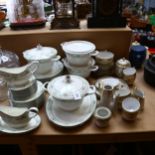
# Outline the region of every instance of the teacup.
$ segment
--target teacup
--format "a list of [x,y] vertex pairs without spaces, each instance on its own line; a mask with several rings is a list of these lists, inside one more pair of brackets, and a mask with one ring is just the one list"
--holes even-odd
[[127,120],[128,121],[132,121],[136,120],[138,114],[140,110],[140,104],[138,100],[139,99],[137,99],[134,97],[129,97],[125,98],[122,102],[122,115],[123,119]]
[[123,72],[123,77],[124,81],[126,81],[128,85],[133,85],[136,77],[136,69],[133,67],[128,67],[124,69]]
[[30,108],[31,109],[25,108],[20,108],[8,106],[0,106],[0,115],[2,120],[9,126],[13,128],[22,128],[26,126],[32,118],[34,118],[38,113],[38,108],[34,107]]
[[111,118],[112,114],[110,110],[111,109],[106,108],[108,107],[100,106],[102,107],[98,107],[95,111],[94,118],[95,116],[95,124],[99,127],[104,127],[108,126],[110,118]]

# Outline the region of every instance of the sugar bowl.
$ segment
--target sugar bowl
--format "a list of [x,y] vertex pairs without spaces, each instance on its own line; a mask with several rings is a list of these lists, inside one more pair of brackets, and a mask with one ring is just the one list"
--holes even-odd
[[131,67],[131,65],[130,61],[124,58],[122,58],[116,61],[116,67],[115,72],[118,77],[122,78],[123,74],[123,69],[128,68],[126,67]]
[[31,49],[29,49],[23,52],[23,56],[28,62],[37,61],[39,62],[39,65],[37,70],[36,71],[37,74],[44,74],[50,72],[52,68],[52,65],[54,61],[57,61],[61,58],[59,57],[61,56],[57,55],[57,51],[56,49],[52,47],[48,47],[42,46],[39,44],[38,43],[37,47],[35,47]]
[[67,111],[71,111],[76,109],[80,107],[85,96],[90,95],[88,94],[93,94],[96,92],[95,87],[96,86],[90,85],[89,85],[88,81],[82,77],[75,75],[64,75],[55,78],[49,82],[45,83],[45,87],[47,83],[47,92],[49,93],[53,100],[54,105],[55,104],[60,108]]

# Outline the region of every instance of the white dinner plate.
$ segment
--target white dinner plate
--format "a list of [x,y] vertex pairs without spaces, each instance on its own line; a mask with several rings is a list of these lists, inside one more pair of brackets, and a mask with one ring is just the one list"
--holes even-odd
[[13,128],[11,127],[2,120],[0,116],[0,132],[11,134],[20,134],[29,132],[37,128],[37,126],[38,128],[41,122],[41,119],[39,115],[36,115],[35,117],[31,119],[27,125],[21,128]]
[[92,94],[94,95],[89,95],[85,97],[84,98],[82,103],[80,107],[77,109],[73,111],[67,111],[63,110],[60,108],[53,102],[52,97],[49,97],[47,102],[46,105],[46,113],[49,120],[53,123],[59,126],[68,128],[71,127],[75,127],[81,125],[87,121],[93,114],[95,110],[97,101],[96,99],[96,95]]

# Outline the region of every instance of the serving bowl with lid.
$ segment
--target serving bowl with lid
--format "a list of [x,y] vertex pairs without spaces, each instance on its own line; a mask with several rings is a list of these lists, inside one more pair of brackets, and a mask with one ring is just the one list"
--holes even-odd
[[87,66],[92,55],[93,56],[94,56],[98,54],[98,51],[95,51],[96,47],[95,44],[92,43],[88,41],[78,40],[74,40],[76,41],[70,41],[61,43],[61,46],[66,55],[68,61],[70,65],[79,66]]
[[59,107],[64,110],[71,111],[76,109],[79,108],[82,103],[84,97],[88,95],[93,94],[96,92],[95,88],[93,85],[89,85],[88,81],[82,77],[75,75],[64,75],[55,78],[49,82],[44,84],[48,84],[47,86],[47,90],[51,97],[52,97],[54,104],[55,104]]
[[51,71],[51,67],[54,61],[58,61],[61,57],[58,55],[57,54],[57,50],[55,48],[49,47],[44,47],[39,44],[38,46],[37,44],[37,47],[27,50],[23,52],[23,57],[29,62],[34,61],[38,61],[39,63],[38,69],[37,69],[36,73],[39,74],[43,74],[49,72],[47,71]]

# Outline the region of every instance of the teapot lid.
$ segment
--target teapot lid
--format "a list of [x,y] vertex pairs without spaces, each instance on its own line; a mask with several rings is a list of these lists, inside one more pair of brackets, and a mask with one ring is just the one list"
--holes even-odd
[[83,78],[79,76],[73,75],[63,75],[65,76],[61,76],[54,79],[50,82],[49,83],[47,88],[49,92],[52,92],[52,94],[55,98],[65,100],[78,100],[80,99],[88,92],[89,88],[89,83]]
[[23,52],[23,55],[25,59],[30,61],[37,60],[46,60],[51,58],[55,56],[56,56],[57,52],[58,51],[54,48],[50,47],[44,47],[39,44],[38,43],[37,47],[27,50]]

